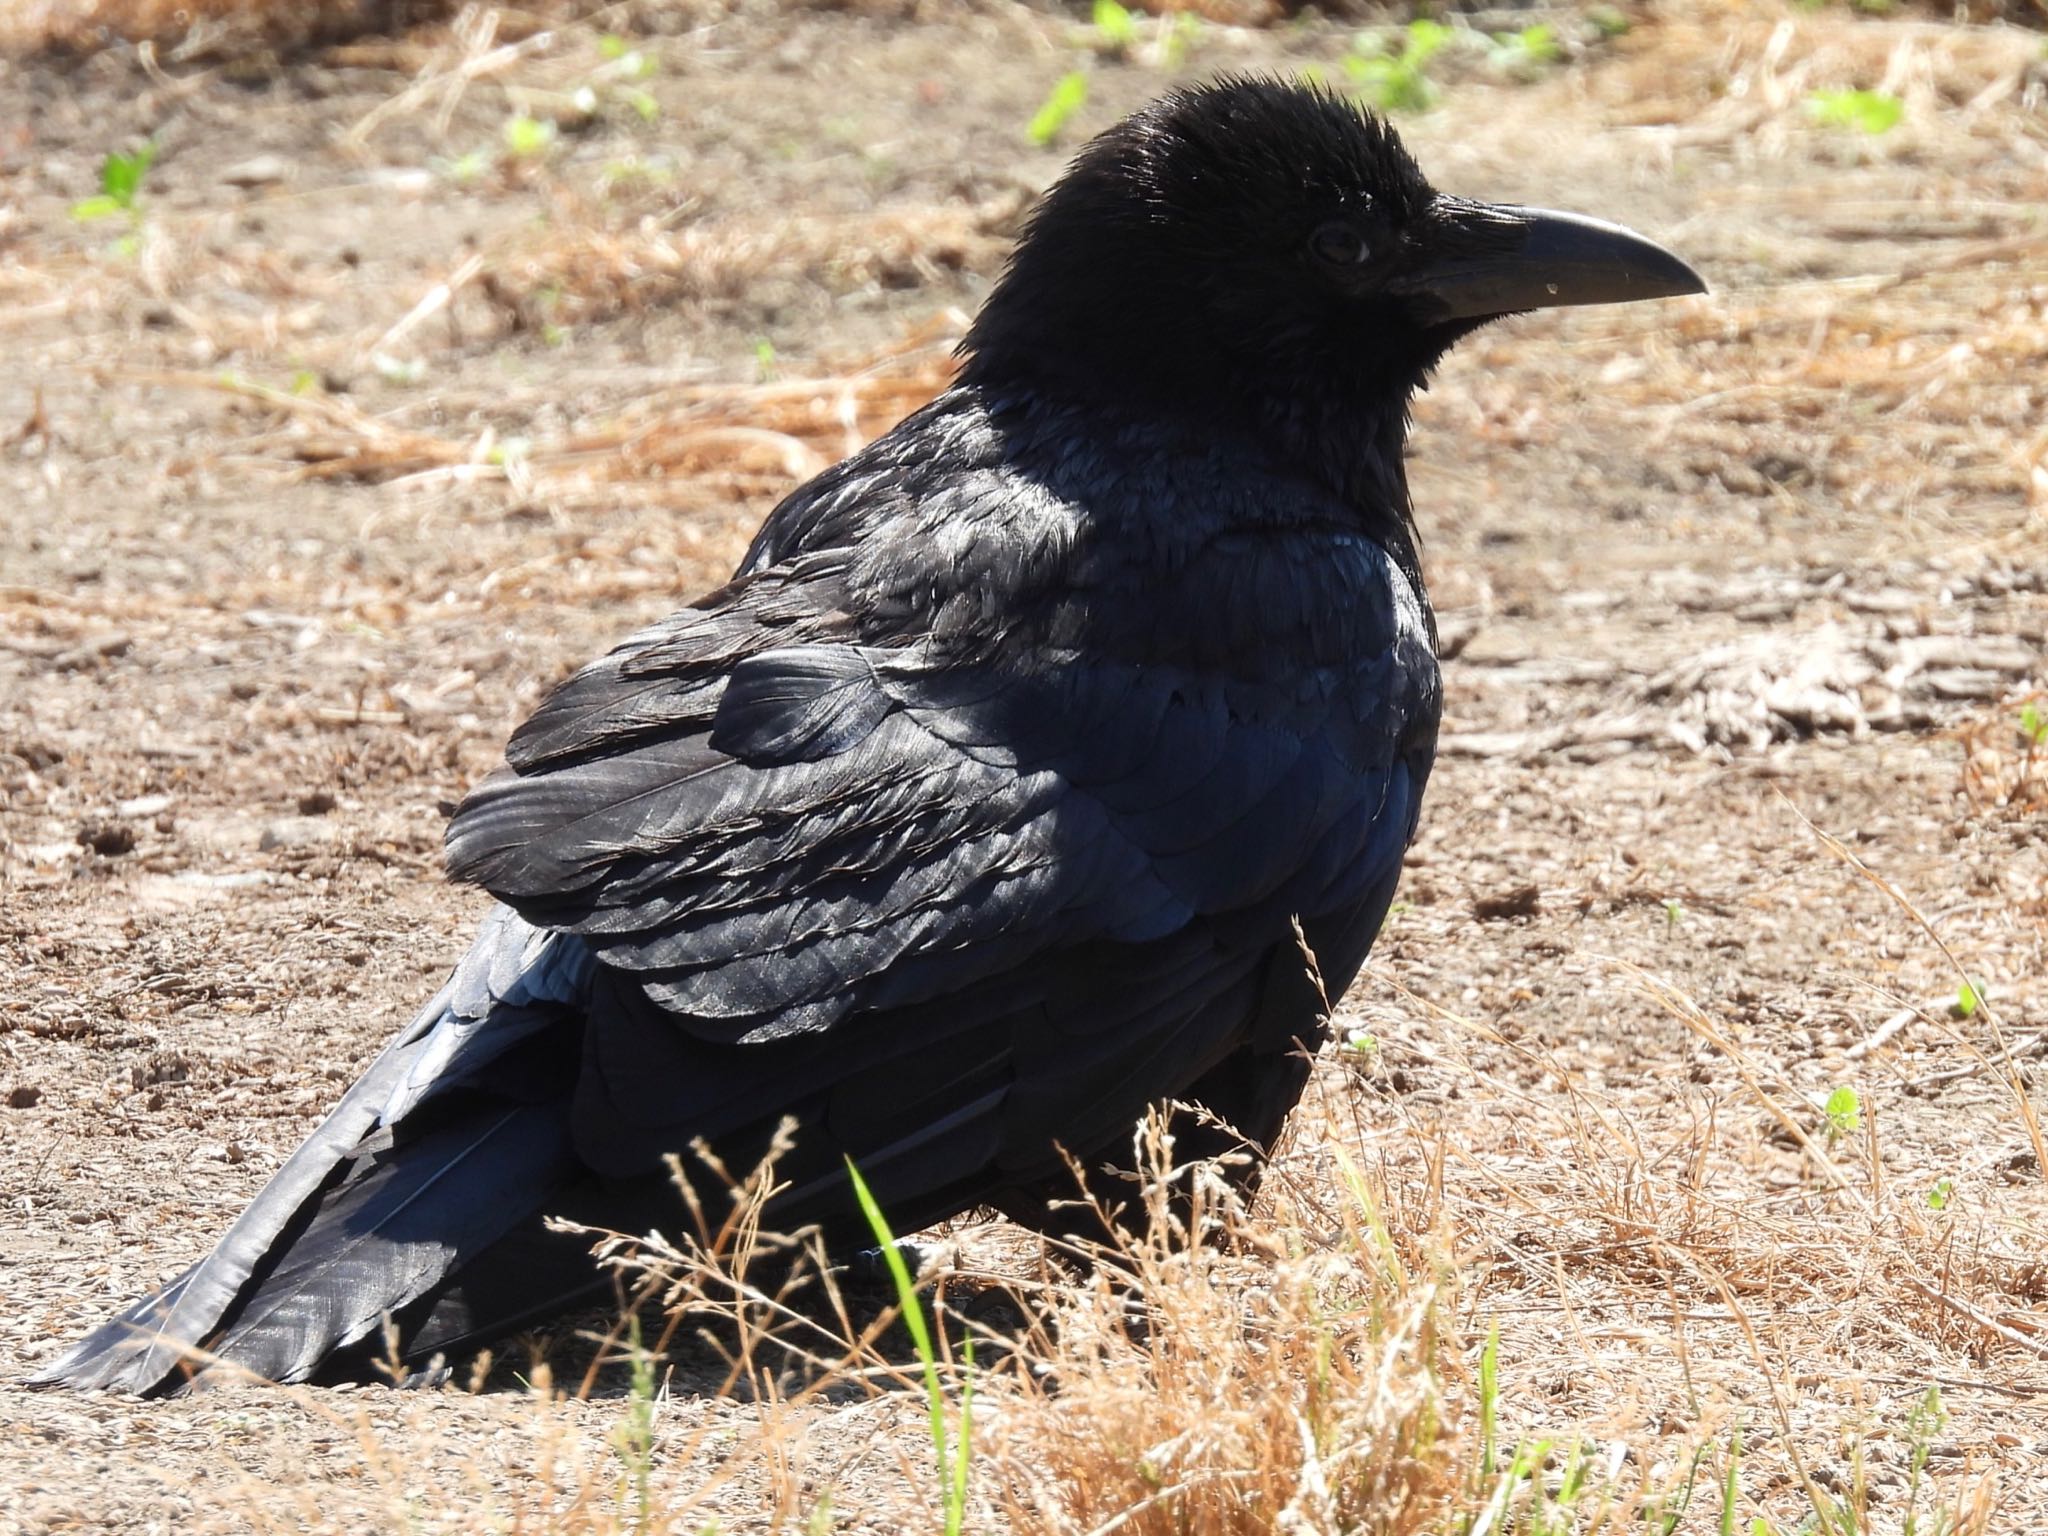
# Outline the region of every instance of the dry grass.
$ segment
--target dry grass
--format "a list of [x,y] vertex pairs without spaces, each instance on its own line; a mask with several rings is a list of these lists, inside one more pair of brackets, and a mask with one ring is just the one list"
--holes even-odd
[[[1523,1436],[1548,1436],[1573,1423],[1610,1469],[1641,1481],[1608,1494],[1672,1511],[1705,1454],[1709,1487],[1720,1488],[1738,1430],[1745,1455],[1731,1492],[1740,1521],[1862,1530],[1881,1502],[1895,1511],[1913,1436],[1911,1418],[1956,1340],[1958,1293],[1996,1295],[1993,1310],[2024,1309],[2033,1266],[2020,1236],[1986,1249],[1984,1232],[1929,1216],[1918,1181],[1872,1195],[1870,1174],[1884,1163],[1875,1114],[1839,1143],[1819,1105],[1787,1100],[1767,1085],[1756,1061],[1742,1060],[1756,1084],[1751,1108],[1687,1124],[1644,1115],[1608,1095],[1569,1090],[1555,1112],[1509,1093],[1495,1124],[1441,1143],[1434,1172],[1442,1192],[1407,1189],[1461,1238],[1459,1273],[1473,1315],[1495,1319],[1515,1389],[1505,1395],[1507,1421]],[[1981,1472],[1954,1462],[1936,1501],[1953,1511],[1957,1529],[1984,1529],[1997,1491]],[[1652,996],[1741,1059],[1741,1048],[1682,994],[1644,978]],[[1686,1529],[1713,1529],[1721,1502],[1697,1490]],[[1976,1382],[1949,1375],[1947,1386],[1968,1391]]]
[[[839,294],[870,285],[898,288],[932,285],[948,272],[994,269],[1006,253],[1027,198],[1019,191],[983,205],[843,216],[806,215],[677,229],[646,219],[630,229],[606,228],[603,215],[566,220],[560,233],[492,255],[474,274],[492,304],[504,311],[514,329],[537,330],[544,324],[584,324],[663,306],[742,297],[768,272],[787,274]],[[669,222],[687,215],[686,207],[664,215]]]
[[[932,1297],[945,1443],[970,1436],[965,1528],[1041,1536],[1233,1536],[1655,1530],[1899,1529],[1977,1536],[1994,1528],[1997,1484],[1953,1451],[1939,1392],[1979,1385],[1942,1374],[1959,1342],[2048,1354],[2010,1297],[2042,1282],[2038,1261],[1926,1208],[1920,1188],[1888,1182],[1876,1116],[1848,1131],[1758,1085],[1755,1102],[1785,1133],[1790,1161],[1749,1121],[1704,1127],[1688,1162],[1659,1163],[1642,1150],[1673,1139],[1604,1096],[1577,1091],[1509,1111],[1503,1138],[1444,1140],[1412,1167],[1386,1160],[1401,1137],[1321,1119],[1359,1102],[1338,1064],[1325,1070],[1311,1131],[1277,1164],[1257,1210],[1246,1211],[1213,1165],[1180,1166],[1158,1122],[1141,1131],[1148,1233],[1073,1262],[988,1268],[938,1250],[920,1282]],[[418,1530],[462,1529],[482,1511],[498,1528],[573,1536],[700,1531],[741,1511],[766,1531],[828,1529],[840,1490],[859,1488],[864,1527],[938,1532],[945,1509],[911,1352],[892,1309],[851,1298],[807,1246],[760,1232],[759,1205],[775,1187],[771,1162],[740,1183],[729,1209],[692,1206],[678,1237],[611,1235],[601,1247],[638,1293],[669,1308],[668,1328],[645,1349],[614,1327],[576,1392],[536,1379],[539,1426],[509,1507],[502,1482],[461,1511],[411,1511]],[[442,1431],[412,1412],[398,1431],[352,1423],[376,1508]],[[718,1389],[746,1402],[712,1423],[659,1385],[675,1355],[711,1361]],[[577,1416],[602,1362],[639,1368],[607,1438]],[[1689,999],[1644,977],[1649,992],[1721,1048],[1740,1051]],[[1552,1372],[1572,1381],[1562,1419],[1531,1412]],[[999,1293],[1028,1321],[1006,1330],[979,1319]]]
[[[1063,1536],[1105,1533],[1370,1532],[1402,1536],[1449,1530],[1459,1508],[1498,1504],[1497,1516],[1542,1505],[1528,1467],[1480,1460],[1471,1381],[1452,1334],[1449,1261],[1379,1223],[1369,1182],[1355,1174],[1316,1209],[1253,1220],[1212,1165],[1176,1166],[1162,1122],[1140,1129],[1150,1227],[1144,1239],[997,1275],[938,1256],[922,1276],[938,1338],[931,1408],[955,1456],[968,1436],[963,1528]],[[855,1488],[866,1528],[937,1532],[947,1519],[920,1407],[919,1364],[894,1308],[850,1292],[809,1240],[764,1234],[759,1221],[786,1141],[709,1211],[680,1176],[685,1213],[676,1234],[592,1234],[631,1295],[667,1313],[667,1327],[643,1346],[636,1322],[599,1337],[580,1383],[564,1393],[543,1365],[530,1386],[538,1432],[519,1449],[516,1478],[476,1485],[471,1503],[422,1507],[414,1470],[454,1454],[445,1423],[419,1408],[381,1415],[312,1406],[356,1447],[365,1487],[341,1509],[263,1498],[258,1528],[327,1531],[396,1517],[420,1532],[491,1528],[558,1536],[702,1532],[738,1515],[750,1529],[828,1530]],[[722,1417],[695,1416],[664,1385],[678,1355],[709,1371],[704,1387],[744,1401]],[[592,1433],[589,1397],[604,1367],[624,1368],[631,1382],[608,1435]],[[993,1297],[1032,1319],[1019,1329],[985,1321]]]
[[1213,1165],[1174,1166],[1171,1136],[1155,1121],[1139,1134],[1146,1233],[1089,1253],[1090,1267],[1017,1346],[1024,1369],[1011,1373],[1012,1399],[997,1400],[987,1473],[1012,1530],[1071,1536],[1119,1530],[1151,1536],[1269,1531],[1406,1533],[1442,1529],[1463,1496],[1481,1505],[1496,1491],[1464,1476],[1478,1432],[1472,1387],[1454,1332],[1453,1269],[1444,1255],[1387,1230],[1370,1187],[1348,1163],[1346,1188],[1320,1191],[1313,1210],[1282,1202],[1255,1221]]
[[[228,58],[262,52],[315,48],[373,35],[393,39],[442,21],[470,6],[467,0],[17,0],[0,15],[0,51],[84,53],[117,41],[152,44],[183,58]],[[1136,8],[1163,13],[1185,9],[1224,25],[1262,25],[1280,18],[1285,8],[1276,0],[1156,0]],[[519,7],[495,7],[490,14],[510,16],[520,36],[601,7],[603,0],[528,0]],[[927,0],[793,0],[792,9],[806,5],[908,19],[927,7]],[[628,8],[615,0],[602,8],[621,13]]]
[[0,18],[0,50],[88,52],[115,40],[161,45],[181,57],[209,57],[267,49],[282,50],[339,42],[368,33],[395,34],[413,26],[445,18],[458,8],[457,0],[16,0]]
[[[1396,1237],[1377,1218],[1370,1183],[1356,1174],[1311,1212],[1288,1209],[1254,1221],[1213,1165],[1176,1166],[1162,1121],[1140,1129],[1149,1234],[1028,1272],[967,1270],[942,1258],[924,1273],[939,1342],[930,1361],[947,1392],[930,1407],[954,1456],[969,1438],[964,1527],[1061,1536],[1107,1533],[1372,1532],[1400,1536],[1450,1529],[1458,1508],[1499,1504],[1498,1516],[1543,1502],[1525,1466],[1480,1462],[1471,1384],[1450,1328],[1450,1265],[1441,1253],[1411,1269],[1427,1245]],[[894,1309],[853,1300],[807,1242],[764,1236],[759,1208],[775,1187],[772,1158],[733,1186],[731,1207],[707,1213],[680,1177],[689,1213],[678,1236],[610,1234],[599,1247],[637,1294],[668,1308],[668,1327],[644,1352],[621,1324],[602,1340],[581,1393],[606,1363],[640,1367],[609,1456],[552,1435],[516,1510],[491,1509],[498,1525],[545,1532],[694,1531],[738,1505],[769,1531],[827,1529],[838,1488],[860,1486],[868,1525],[935,1532],[947,1521],[931,1445],[917,1446],[918,1365]],[[727,1428],[655,1432],[661,1404],[651,1364],[668,1349],[718,1361],[719,1392],[747,1398],[747,1442],[734,1447]],[[819,1485],[811,1446],[859,1423],[829,1485]],[[976,1320],[996,1295],[1032,1319],[1019,1330]],[[371,1466],[387,1464],[398,1448],[381,1435],[363,1445]]]
[[[2016,820],[2048,814],[2048,703],[2048,696],[2036,695],[1982,716],[1959,732],[1964,749],[1963,792],[1981,813]],[[2039,915],[2048,915],[2047,905]]]
[[[284,462],[301,478],[401,482],[419,492],[499,486],[514,497],[562,509],[669,495],[679,477],[719,476],[729,497],[794,485],[869,440],[947,385],[966,316],[945,310],[885,347],[857,356],[819,359],[811,376],[771,376],[752,384],[679,385],[642,392],[616,412],[546,439],[507,442],[488,424],[462,435],[410,426],[398,413],[374,413],[320,388],[309,367],[397,372],[425,366],[462,305],[473,311],[458,333],[472,344],[478,331],[546,335],[654,311],[738,299],[767,272],[794,276],[825,291],[927,286],[951,270],[996,268],[1024,200],[1014,193],[981,205],[830,217],[749,217],[672,230],[653,217],[621,222],[617,209],[577,206],[538,237],[523,235],[463,260],[375,331],[308,336],[341,284],[250,252],[199,255],[181,232],[160,222],[144,231],[136,260],[122,268],[93,264],[63,275],[2,270],[0,329],[61,313],[115,310],[144,297],[185,330],[202,356],[294,363],[294,389],[239,370],[107,368],[101,378],[226,396],[255,427],[227,443],[167,460],[162,471],[175,481]],[[262,295],[263,310],[251,316],[243,295]],[[531,402],[496,399],[493,414]]]
[[[1687,9],[1622,40],[1613,67],[1527,98],[1530,131],[1573,96],[1590,95],[1671,173],[1700,153],[1757,168],[1807,158],[1831,169],[1824,199],[1803,188],[1761,198],[1747,176],[1735,188],[1699,187],[1690,218],[1671,235],[1707,260],[1719,255],[1738,273],[1712,302],[1673,311],[1665,326],[1650,332],[1619,314],[1586,316],[1574,334],[1596,369],[1604,401],[1639,408],[1664,444],[1751,489],[1782,482],[1783,466],[1746,467],[1756,431],[1768,423],[1803,449],[1786,506],[1795,511],[1809,477],[1860,514],[1938,519],[1970,501],[2022,508],[1993,546],[2013,554],[2040,544],[2048,502],[2048,435],[2026,381],[2048,371],[2048,291],[2039,280],[2048,237],[2037,216],[2040,106],[2048,87],[2038,36],[1916,22],[1859,27],[1834,16]],[[1900,126],[1880,136],[1826,129],[1812,119],[1814,93],[1850,89],[1878,91],[1901,102]],[[1860,249],[1910,237],[1912,247],[1874,262],[1873,276],[1843,274]],[[1911,188],[1901,184],[1901,166],[1927,166]],[[1504,391],[1499,418],[1513,419]]]
[[463,439],[411,428],[363,411],[344,397],[289,392],[237,377],[188,371],[130,370],[119,376],[134,382],[221,393],[256,406],[269,420],[228,447],[166,464],[173,478],[212,472],[228,461],[292,461],[303,478],[390,482],[423,493],[501,484],[515,496],[557,508],[672,501],[677,480],[688,476],[738,498],[796,485],[936,395],[952,377],[959,319],[948,315],[882,352],[841,364],[829,377],[780,379],[748,385],[681,385],[647,393],[605,419],[540,442],[505,441],[489,426]]
[[[264,49],[300,48],[344,41],[366,34],[394,36],[454,14],[463,0],[20,0],[0,28],[0,48],[86,51],[113,39],[181,47],[187,52],[214,56]],[[2048,24],[2048,0],[1917,0],[1903,8],[1931,12],[1943,20],[1999,21],[2037,28]],[[1275,22],[1293,8],[1277,0],[1142,0],[1132,8],[1160,15],[1185,10],[1222,25],[1257,26]],[[1390,8],[1377,4],[1341,3],[1331,8],[1335,14],[1383,20]],[[915,0],[875,0],[864,8],[880,14],[915,13]],[[536,0],[527,9],[569,11],[576,6]]]

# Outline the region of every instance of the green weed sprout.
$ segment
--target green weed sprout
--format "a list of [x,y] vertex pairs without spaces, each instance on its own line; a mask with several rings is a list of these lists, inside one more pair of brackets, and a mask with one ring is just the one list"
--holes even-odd
[[660,110],[656,97],[636,83],[652,79],[660,67],[653,55],[629,45],[625,38],[607,32],[599,38],[597,49],[602,64],[575,94],[576,107],[587,115],[595,114],[601,104],[600,85],[605,95],[625,103],[646,123],[652,124],[659,118]]
[[514,157],[524,159],[536,158],[545,154],[554,144],[558,132],[556,124],[552,120],[535,118],[524,113],[516,113],[507,119],[503,127],[503,138],[507,149]]
[[631,1373],[625,1411],[612,1438],[626,1469],[634,1512],[632,1530],[637,1533],[648,1532],[654,1514],[651,1483],[654,1460],[654,1428],[657,1393],[654,1354],[644,1347],[637,1314],[628,1319],[630,1341],[629,1356]]
[[1480,1473],[1482,1480],[1490,1480],[1494,1474],[1497,1448],[1498,1370],[1499,1329],[1497,1321],[1489,1324],[1487,1340],[1482,1350],[1479,1369],[1481,1452]]
[[1731,1430],[1728,1463],[1721,1490],[1721,1502],[1718,1526],[1718,1536],[1734,1536],[1737,1502],[1740,1492],[1741,1428],[1739,1423]]
[[1202,36],[1202,19],[1191,11],[1176,10],[1150,18],[1119,0],[1093,0],[1090,25],[1080,33],[1077,42],[1101,55],[1171,71],[1178,69]]
[[1128,53],[1137,47],[1139,39],[1138,24],[1131,11],[1117,0],[1094,0],[1091,19],[1094,32],[1103,50],[1119,55]]
[[429,162],[430,168],[450,182],[460,186],[470,185],[481,179],[491,166],[490,156],[480,150],[471,150],[453,159],[435,158]]
[[970,1461],[972,1395],[973,1337],[963,1339],[964,1372],[962,1379],[959,1435],[954,1455],[949,1458],[943,1394],[931,1328],[900,1248],[878,1204],[851,1157],[845,1163],[858,1203],[888,1267],[901,1311],[922,1366],[927,1395],[927,1411],[938,1467],[944,1512],[944,1536],[959,1536],[963,1528]]
[[632,48],[622,36],[608,33],[599,38],[598,49],[600,60],[614,68],[606,73],[627,79],[648,79],[656,73],[657,65],[653,58],[640,50]]
[[101,193],[72,205],[71,217],[82,222],[124,214],[134,217],[138,214],[137,201],[143,181],[157,153],[155,141],[147,141],[132,154],[110,153],[103,160],[101,172]]
[[1869,90],[1838,90],[1813,92],[1806,99],[1807,111],[1814,121],[1824,126],[1848,129],[1872,136],[1882,135],[1896,127],[1903,118],[1904,105],[1900,98],[1889,93]]
[[1494,34],[1488,60],[1498,70],[1521,79],[1532,78],[1561,60],[1563,55],[1554,27],[1546,23],[1538,23],[1515,32]]
[[1966,1020],[1974,1016],[1983,1000],[1983,995],[1967,980],[1959,985],[1954,1010],[1958,1017]]
[[[1938,1386],[1930,1386],[1925,1395],[1908,1414],[1907,1426],[1910,1455],[1906,1508],[1901,1529],[1903,1536],[1915,1536],[1919,1528],[1917,1507],[1924,1481],[1926,1465],[1937,1437],[1947,1425],[1947,1417]],[[1937,1514],[1933,1526],[1937,1533],[1942,1531],[1946,1523]]]
[[1823,1106],[1831,1141],[1858,1130],[1862,1123],[1860,1096],[1853,1086],[1844,1084],[1836,1087],[1829,1095]]
[[1455,36],[1451,28],[1426,18],[1417,18],[1400,34],[1401,46],[1399,53],[1388,53],[1384,39],[1364,33],[1341,63],[1357,95],[1371,105],[1387,112],[1423,112],[1434,104],[1438,92],[1425,73],[1428,64]]
[[1191,10],[1174,11],[1165,22],[1166,31],[1161,44],[1160,61],[1163,67],[1169,70],[1177,69],[1202,39],[1203,25],[1201,17]]
[[1087,76],[1079,70],[1061,76],[1027,126],[1025,135],[1034,145],[1045,146],[1054,142],[1072,117],[1086,102],[1088,90]]
[[139,222],[140,212],[137,205],[143,182],[157,154],[155,140],[147,140],[133,154],[109,153],[103,160],[100,179],[101,193],[74,204],[70,211],[74,220],[84,222],[124,215],[134,222]]

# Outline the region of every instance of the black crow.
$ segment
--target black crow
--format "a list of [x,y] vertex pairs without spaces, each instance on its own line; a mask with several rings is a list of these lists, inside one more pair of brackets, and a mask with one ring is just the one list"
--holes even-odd
[[1263,1146],[1281,1129],[1325,1032],[1324,1003],[1356,975],[1390,902],[1433,758],[1441,685],[1402,461],[1410,397],[1458,337],[1511,312],[1703,291],[1684,262],[1612,224],[1435,193],[1386,124],[1325,90],[1243,78],[1174,92],[1093,140],[1044,199],[969,334],[954,387],[775,508],[730,583],[572,676],[510,739],[506,766],[465,801],[448,831],[449,870],[500,901],[448,984],[378,1058],[207,1257],[46,1367],[39,1382],[161,1392],[187,1380],[190,1348],[283,1382],[350,1367],[394,1318],[408,1359],[480,1342],[603,1293],[579,1243],[543,1232],[544,1213],[639,1231],[680,1214],[662,1159],[700,1137],[744,1168],[786,1115],[799,1127],[770,1220],[849,1246],[865,1238],[841,1161],[850,1156],[904,1231],[986,1204],[1043,1227],[1050,1199],[1072,1193],[1060,1149],[1091,1165],[1129,1152],[1134,1123],[1160,1100],[1192,1101]]

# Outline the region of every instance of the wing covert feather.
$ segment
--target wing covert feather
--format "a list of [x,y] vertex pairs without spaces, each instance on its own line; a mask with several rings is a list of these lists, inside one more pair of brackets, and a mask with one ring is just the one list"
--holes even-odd
[[[1230,533],[1131,569],[1093,568],[1077,514],[1034,485],[1005,525],[997,468],[948,488],[946,516],[918,502],[915,467],[896,466],[889,509],[872,506],[850,479],[820,484],[820,506],[777,513],[736,581],[702,605],[649,628],[567,682],[518,734],[506,770],[479,787],[450,827],[450,865],[540,925],[576,932],[687,1032],[715,1041],[763,1041],[829,1029],[859,1012],[916,1006],[1080,943],[1156,943],[1201,920],[1228,918],[1257,951],[1294,916],[1384,882],[1413,828],[1414,794],[1389,795],[1390,774],[1425,771],[1437,681],[1425,617],[1390,555],[1368,540],[1313,529],[1289,540]],[[976,649],[940,620],[994,600],[972,581],[994,583],[1019,619],[997,644]],[[860,585],[914,560],[876,545],[919,537],[954,564],[926,592],[900,575],[878,596]]]

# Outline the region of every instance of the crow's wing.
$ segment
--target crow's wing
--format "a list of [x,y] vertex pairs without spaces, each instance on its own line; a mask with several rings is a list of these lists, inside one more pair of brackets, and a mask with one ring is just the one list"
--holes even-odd
[[[613,1088],[577,1131],[597,1165],[625,1173],[679,1132],[717,1134],[879,1066],[915,1077],[922,1109],[885,1116],[874,1137],[912,1138],[941,1111],[987,1101],[983,1130],[1005,1146],[1022,1136],[1064,1135],[1058,1079],[1089,1100],[1088,1071],[1156,1098],[1192,1082],[1245,1025],[1239,993],[1293,918],[1342,913],[1369,938],[1412,828],[1435,719],[1436,667],[1419,607],[1390,558],[1367,540],[1235,550],[1212,611],[1244,610],[1242,585],[1308,584],[1249,622],[1281,625],[1330,597],[1328,571],[1302,576],[1306,559],[1350,564],[1343,655],[1323,660],[1293,636],[1211,634],[1177,655],[1147,634],[1134,604],[1128,633],[1069,646],[1020,624],[1005,643],[969,652],[925,638],[872,644],[845,615],[846,552],[823,551],[744,577],[709,606],[658,625],[566,684],[512,742],[509,769],[479,787],[450,827],[450,866],[538,924],[576,932],[634,994],[592,1014],[584,1069]],[[1092,593],[1098,611],[1128,594]]]

